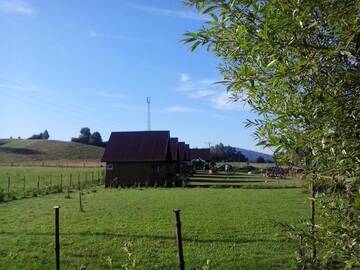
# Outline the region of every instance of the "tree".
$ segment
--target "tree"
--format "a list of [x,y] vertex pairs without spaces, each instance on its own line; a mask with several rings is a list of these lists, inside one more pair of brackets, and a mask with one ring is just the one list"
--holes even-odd
[[[196,8],[210,19],[199,31],[186,33],[184,41],[192,44],[192,50],[203,45],[223,61],[219,68],[224,79],[223,83],[232,95],[234,100],[244,99],[260,117],[253,121],[248,121],[248,125],[257,128],[255,133],[260,145],[275,147],[276,160],[289,165],[300,165],[304,167],[306,175],[310,175],[314,185],[319,185],[321,175],[331,175],[338,183],[326,181],[329,192],[325,192],[323,197],[326,202],[321,207],[324,218],[320,227],[311,226],[311,235],[307,238],[311,243],[312,253],[309,259],[306,257],[302,262],[312,268],[321,267],[336,269],[352,269],[360,266],[359,245],[355,247],[348,243],[359,241],[359,217],[354,213],[353,206],[360,180],[360,35],[359,2],[355,0],[343,1],[332,0],[300,1],[195,0],[186,0],[188,5]],[[316,256],[316,245],[323,247],[322,256]],[[341,192],[334,188],[340,182],[342,187]]]
[[102,138],[99,132],[95,132],[93,133],[92,133],[89,140],[89,144],[100,146],[103,146],[103,143]]
[[80,135],[76,138],[71,138],[71,141],[74,142],[93,145],[104,147],[105,147],[106,143],[105,144],[102,140],[101,134],[98,132],[91,133],[91,132],[90,128],[86,127],[80,129]]
[[257,156],[256,162],[259,163],[265,163],[265,161],[264,157],[260,156],[258,158]]
[[42,139],[47,140],[48,140],[50,136],[47,130],[45,130],[42,135]]
[[230,146],[224,146],[223,143],[220,143],[210,148],[211,159],[215,161],[221,161],[238,162],[242,162],[246,161],[246,157],[239,151],[234,147]]
[[46,131],[39,133],[41,134],[35,134],[28,138],[28,139],[41,140],[47,140],[49,138],[49,134],[47,130],[44,130]]

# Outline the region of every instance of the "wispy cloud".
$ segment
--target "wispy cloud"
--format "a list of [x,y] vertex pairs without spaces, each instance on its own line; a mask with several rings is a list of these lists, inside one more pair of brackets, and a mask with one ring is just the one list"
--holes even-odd
[[212,107],[220,110],[239,111],[248,111],[249,109],[248,105],[243,101],[238,101],[234,102],[229,93],[228,94],[222,85],[216,84],[216,79],[211,79],[193,80],[188,74],[182,73],[184,74],[180,74],[179,85],[176,90],[181,93],[185,96],[192,99],[201,99],[205,100],[210,103]]
[[173,106],[165,108],[164,112],[177,113],[185,113],[196,112],[199,110],[195,109],[181,106]]
[[21,0],[2,0],[4,1],[0,1],[0,12],[1,12],[18,15],[32,15],[34,12],[34,8],[28,2]]
[[89,30],[88,33],[88,37],[96,39],[96,38],[103,39],[108,39],[121,41],[138,42],[148,42],[148,40],[141,38],[128,36],[113,34],[104,34],[100,33],[97,31],[93,30]]
[[112,104],[111,107],[123,110],[132,111],[141,111],[145,110],[145,106],[138,106],[126,104]]
[[167,9],[153,6],[143,5],[130,5],[132,8],[145,12],[156,15],[184,19],[203,21],[207,20],[207,17],[191,11],[177,10]]
[[123,98],[126,96],[120,93],[113,93],[106,91],[97,91],[99,92],[95,92],[95,95],[100,97],[107,98]]

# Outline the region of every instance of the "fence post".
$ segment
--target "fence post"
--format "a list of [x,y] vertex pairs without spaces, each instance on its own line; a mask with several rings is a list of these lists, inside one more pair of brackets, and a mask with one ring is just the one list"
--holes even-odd
[[37,193],[40,194],[40,176],[38,176],[37,179]]
[[59,230],[59,206],[54,206],[55,214],[55,268],[56,270],[60,270],[60,247]]
[[7,189],[9,195],[10,192],[10,176],[8,176],[8,184]]
[[70,172],[69,185],[69,189],[71,189],[72,183],[72,175]]
[[52,175],[49,176],[50,184],[50,191],[52,188]]
[[80,211],[83,212],[84,210],[83,211],[82,200],[82,193],[80,190],[79,195],[79,201]]
[[91,175],[92,179],[92,185],[94,185],[94,171],[92,171],[92,177]]
[[26,178],[24,175],[23,182],[23,189],[24,199],[26,196]]
[[80,191],[81,190],[80,179],[80,172],[78,175],[78,190]]
[[60,192],[64,191],[63,190],[63,176],[61,173],[60,178]]
[[174,209],[175,216],[176,234],[177,247],[178,257],[178,269],[180,270],[184,270],[185,268],[185,263],[183,255],[182,238],[181,230],[180,209]]

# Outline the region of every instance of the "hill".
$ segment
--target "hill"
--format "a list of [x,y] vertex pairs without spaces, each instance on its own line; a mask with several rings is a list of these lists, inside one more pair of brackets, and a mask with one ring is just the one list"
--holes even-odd
[[259,152],[245,149],[241,148],[236,148],[238,152],[239,151],[250,161],[256,161],[256,159],[260,156],[261,156],[266,160],[268,160],[273,161],[273,157],[272,155]]
[[12,140],[4,139],[0,139],[0,163],[10,163],[12,162],[16,163],[40,161],[74,161],[85,160],[100,161],[104,151],[101,147],[71,142],[48,140],[26,140],[16,139]]

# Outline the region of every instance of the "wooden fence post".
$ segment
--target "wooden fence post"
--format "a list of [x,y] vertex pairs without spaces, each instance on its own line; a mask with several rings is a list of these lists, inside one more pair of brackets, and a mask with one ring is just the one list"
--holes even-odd
[[72,183],[72,175],[70,172],[69,185],[69,189],[71,189]]
[[182,238],[181,230],[180,209],[174,209],[175,216],[176,234],[177,247],[178,259],[178,269],[180,270],[184,270],[185,268],[185,263],[183,255]]
[[9,195],[10,192],[10,176],[8,176],[8,184],[7,189]]
[[55,214],[55,268],[56,270],[60,270],[60,247],[59,230],[59,206],[54,206]]
[[92,185],[94,185],[94,171],[92,171],[92,177],[91,175],[92,179]]
[[84,210],[83,211],[82,198],[82,193],[80,190],[79,195],[79,203],[80,211],[83,212]]
[[60,178],[60,192],[64,191],[63,190],[63,176],[61,173]]
[[81,190],[80,179],[80,172],[78,175],[78,190],[80,191]]
[[23,182],[23,192],[25,198],[26,196],[26,178],[24,175]]
[[37,193],[40,194],[40,176],[38,176],[37,179]]

